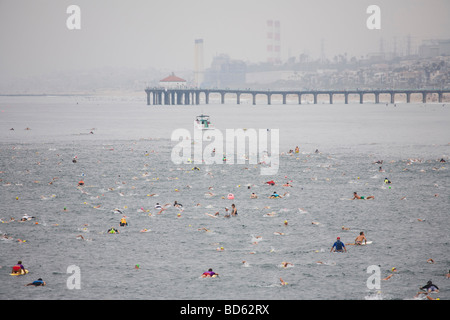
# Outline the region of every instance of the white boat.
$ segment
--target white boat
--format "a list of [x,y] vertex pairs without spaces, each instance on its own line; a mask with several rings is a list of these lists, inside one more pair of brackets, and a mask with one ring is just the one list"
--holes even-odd
[[202,130],[211,130],[215,129],[213,124],[212,126],[208,115],[204,115],[202,114],[198,116],[197,115],[195,122],[194,120],[194,125],[197,129]]

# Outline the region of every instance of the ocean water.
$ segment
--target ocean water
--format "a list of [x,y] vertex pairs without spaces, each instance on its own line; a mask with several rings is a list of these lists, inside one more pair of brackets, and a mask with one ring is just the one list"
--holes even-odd
[[[231,299],[316,300],[413,299],[419,288],[431,280],[442,289],[434,297],[450,299],[449,282],[445,277],[449,269],[449,216],[450,106],[445,104],[310,104],[237,105],[233,103],[190,106],[147,106],[143,97],[0,97],[0,180],[1,217],[0,233],[11,237],[0,241],[0,299],[79,299],[224,300]],[[245,128],[279,129],[279,168],[275,175],[261,175],[261,164],[195,164],[201,170],[192,170],[194,164],[175,164],[170,157],[176,142],[171,141],[171,133],[180,127],[193,132],[193,119],[200,113],[208,114],[218,130]],[[361,230],[373,244],[365,246],[347,246],[347,253],[329,253],[337,235],[346,243],[352,243]],[[398,270],[390,280],[381,280],[379,289],[368,288],[368,267],[379,266],[381,279],[388,276],[394,266]],[[69,289],[68,266],[79,266],[81,289]],[[10,268],[20,259],[30,273],[20,277],[9,276]],[[199,276],[210,267],[221,275],[217,278],[204,279]],[[40,277],[48,286],[36,289],[24,286]],[[366,196],[373,195],[375,200],[350,201],[354,191]],[[237,206],[238,216],[225,218],[225,211],[233,203]],[[156,203],[170,205],[160,215],[154,207]],[[275,191],[285,196],[279,200],[267,198]],[[128,226],[118,227],[123,214],[127,216]],[[18,222],[25,213],[36,218],[29,221]],[[183,205],[183,212],[173,206],[175,200]],[[121,234],[106,233],[114,225]],[[297,145],[300,149],[299,154],[289,154]],[[234,193],[235,200],[227,200],[228,193]],[[76,186],[82,178],[86,186]],[[274,179],[276,186],[264,184]],[[253,191],[259,199],[249,199]],[[282,287],[280,277],[289,284]],[[383,183],[386,176],[393,184]],[[292,187],[282,186],[290,180]],[[282,262],[292,263],[286,269]]]

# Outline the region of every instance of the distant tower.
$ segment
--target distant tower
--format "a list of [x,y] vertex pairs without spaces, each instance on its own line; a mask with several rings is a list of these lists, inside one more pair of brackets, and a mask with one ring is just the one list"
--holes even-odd
[[324,40],[322,37],[321,42],[321,63],[324,64],[326,60],[325,51],[325,47]]
[[397,57],[397,37],[394,37],[393,48],[393,56],[396,57]]
[[203,51],[203,39],[196,39],[195,42],[195,47],[194,76],[195,87],[200,87],[202,84],[204,80],[204,72]]
[[274,64],[281,64],[281,50],[280,39],[281,41],[280,32],[280,21],[267,20],[267,39],[268,43],[267,46],[268,62]]
[[407,51],[406,55],[409,56],[411,55],[411,36],[412,35],[408,34],[407,39]]

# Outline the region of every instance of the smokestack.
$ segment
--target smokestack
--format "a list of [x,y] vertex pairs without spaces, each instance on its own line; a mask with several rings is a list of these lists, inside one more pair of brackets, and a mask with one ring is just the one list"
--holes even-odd
[[267,46],[268,62],[273,64],[277,64],[277,65],[281,64],[281,57],[280,34],[280,21],[267,20],[267,39],[268,43]]
[[196,39],[195,42],[194,73],[194,78],[195,86],[199,88],[202,84],[204,80],[204,72],[203,51],[203,39]]

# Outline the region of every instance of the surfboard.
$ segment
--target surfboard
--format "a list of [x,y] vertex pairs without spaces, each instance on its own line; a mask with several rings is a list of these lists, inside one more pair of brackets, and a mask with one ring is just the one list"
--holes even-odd
[[[367,241],[365,244],[364,242],[360,244],[359,245],[368,245],[373,243],[373,241]],[[359,244],[351,243],[347,243],[344,245],[354,245],[359,246],[357,245]]]
[[24,275],[28,273],[28,270],[24,270],[26,271],[22,271],[19,273],[10,273],[11,276],[17,276]]

